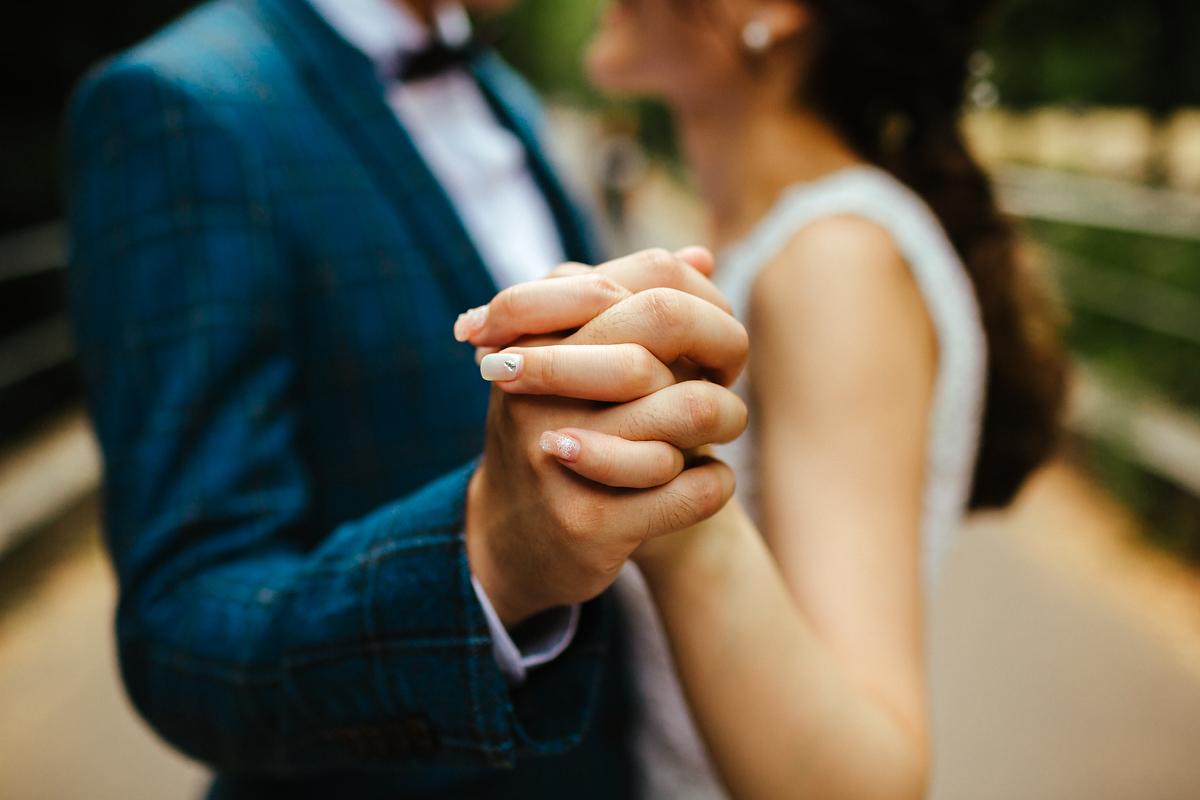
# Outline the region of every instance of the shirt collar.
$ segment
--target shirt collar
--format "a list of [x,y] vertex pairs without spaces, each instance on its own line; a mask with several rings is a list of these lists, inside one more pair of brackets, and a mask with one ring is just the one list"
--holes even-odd
[[[370,59],[380,74],[390,74],[404,55],[420,51],[430,45],[433,38],[431,31],[407,6],[394,0],[308,0],[312,6],[340,36]],[[442,41],[451,45],[463,44],[471,36],[471,24],[464,8],[457,0],[444,0],[436,5],[434,24]]]

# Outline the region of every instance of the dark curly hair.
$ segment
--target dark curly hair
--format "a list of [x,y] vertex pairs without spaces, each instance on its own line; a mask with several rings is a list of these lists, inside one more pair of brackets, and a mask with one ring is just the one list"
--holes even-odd
[[1057,443],[1067,373],[1047,305],[1030,284],[1018,261],[1017,238],[1010,222],[1000,213],[989,178],[971,154],[959,125],[970,60],[982,20],[993,4],[988,0],[802,0],[815,15],[814,44],[803,86],[803,101],[824,117],[866,159],[886,169],[917,192],[936,214],[970,274],[980,307],[989,348],[989,365],[983,433],[970,504],[975,509],[1009,505],[1029,474],[1047,458]]

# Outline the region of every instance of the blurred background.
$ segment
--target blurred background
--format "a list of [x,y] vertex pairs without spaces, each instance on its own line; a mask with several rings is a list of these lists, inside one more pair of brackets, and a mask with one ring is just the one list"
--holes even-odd
[[[1033,481],[1013,512],[972,521],[932,608],[931,665],[938,757],[935,798],[1200,798],[1200,455],[1200,51],[1200,4],[1183,0],[1005,0],[973,62],[966,127],[1025,236],[1030,260],[1058,290],[1076,371],[1067,442],[1059,459]],[[204,769],[172,753],[132,714],[118,681],[110,630],[115,591],[98,532],[99,461],[84,417],[63,303],[63,236],[57,165],[61,111],[71,87],[90,63],[146,35],[192,4],[179,0],[131,0],[113,4],[19,4],[6,10],[0,119],[0,493],[0,798],[192,798],[204,791]],[[672,150],[669,120],[653,106],[606,102],[586,86],[578,62],[602,0],[526,0],[512,16],[502,48],[546,96],[557,158],[603,219],[613,251],[704,242],[703,217]]]

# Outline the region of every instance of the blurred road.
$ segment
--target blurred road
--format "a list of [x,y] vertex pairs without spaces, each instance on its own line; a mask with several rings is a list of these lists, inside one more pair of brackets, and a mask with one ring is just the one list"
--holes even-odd
[[1200,577],[1138,543],[1127,515],[1073,471],[1055,467],[1040,477],[1008,520],[977,521],[964,534],[934,606],[931,669],[937,760],[933,800],[1193,800],[1200,797],[1200,645]]
[[160,744],[131,710],[117,679],[111,621],[116,591],[99,544],[94,499],[75,511],[29,546],[15,552],[0,565],[0,710],[0,799],[13,800],[190,800],[201,797],[206,783],[205,772]]
[[[1011,518],[973,523],[951,563],[932,614],[931,668],[938,744],[935,800],[1186,800],[1200,796],[1200,596],[1195,576],[1129,543],[1124,515],[1069,470],[1058,467],[1041,478]],[[0,570],[0,796],[8,800],[192,800],[203,793],[204,771],[163,747],[131,713],[116,678],[110,632],[113,587],[95,535],[94,504],[86,504],[44,537],[36,555],[18,551]]]

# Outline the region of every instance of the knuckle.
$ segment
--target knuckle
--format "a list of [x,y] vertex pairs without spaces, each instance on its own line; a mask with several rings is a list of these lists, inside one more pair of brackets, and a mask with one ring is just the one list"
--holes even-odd
[[664,269],[668,266],[676,262],[675,256],[665,248],[657,247],[642,251],[641,256],[641,269],[657,274],[657,270]]
[[593,272],[586,277],[588,288],[598,300],[603,301],[615,302],[629,295],[628,290],[611,277],[600,272]]
[[681,303],[679,294],[676,290],[665,288],[654,288],[641,293],[642,301],[645,313],[653,324],[665,328],[675,327],[681,320]]
[[682,267],[678,259],[671,253],[665,249],[657,248],[646,252],[646,263],[643,268],[645,276],[656,286],[673,286],[679,284],[682,278]]
[[719,400],[711,390],[706,388],[709,384],[697,381],[688,385],[683,396],[685,418],[693,431],[706,436],[712,434],[718,429],[721,418],[721,405]]
[[632,344],[622,347],[619,366],[620,373],[631,388],[638,390],[646,391],[651,388],[655,380],[657,359],[643,346],[636,344]]
[[678,449],[668,446],[659,449],[659,455],[657,459],[657,474],[661,476],[666,476],[672,478],[678,474],[683,463],[683,458],[682,454]]
[[501,291],[493,301],[493,306],[490,313],[512,319],[520,318],[522,297],[524,291],[520,285],[515,285]]
[[723,495],[721,485],[717,477],[706,473],[696,481],[691,493],[693,502],[692,509],[697,518],[705,518],[710,516],[718,510],[723,500]]
[[536,310],[536,292],[534,283],[522,283],[510,287],[510,305],[518,320]]

